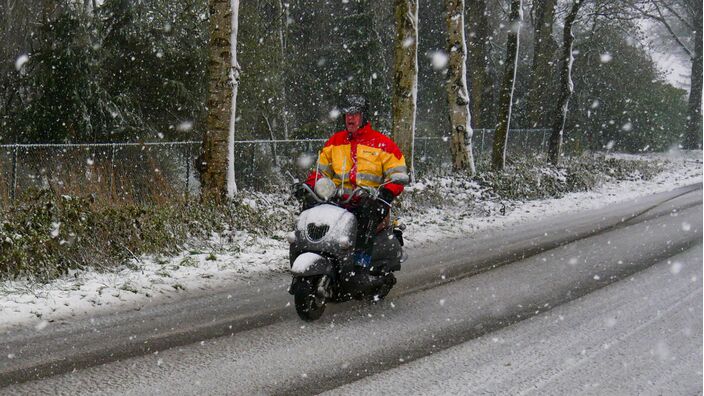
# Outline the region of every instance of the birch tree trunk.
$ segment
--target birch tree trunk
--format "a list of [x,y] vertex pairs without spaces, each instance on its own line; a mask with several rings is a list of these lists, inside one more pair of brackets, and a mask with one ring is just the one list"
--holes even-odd
[[448,71],[447,89],[451,130],[451,150],[453,162],[453,170],[458,171],[468,171],[474,176],[475,167],[472,149],[472,137],[471,118],[469,108],[469,95],[467,87],[466,70],[466,45],[464,27],[464,0],[446,0],[448,43],[449,64]]
[[413,176],[414,141],[416,110],[417,88],[417,76],[418,72],[417,59],[418,31],[418,0],[394,0],[396,33],[394,59],[394,71],[392,109],[392,132],[394,140],[404,155],[412,178]]
[[553,91],[556,68],[552,65],[553,57],[557,49],[557,45],[552,35],[555,15],[556,0],[534,0],[535,21],[534,34],[534,55],[531,67],[527,107],[528,119],[530,127],[545,127],[548,121],[552,119],[549,113],[553,110],[554,96]]
[[201,176],[203,198],[213,198],[219,201],[226,197],[232,197],[237,191],[234,176],[234,134],[237,90],[239,83],[239,67],[236,56],[237,31],[239,0],[209,0],[210,18],[209,23],[209,61],[208,65],[209,81],[207,128],[203,140],[203,160]]
[[511,118],[513,95],[516,73],[519,48],[519,34],[522,21],[522,0],[511,0],[511,4],[509,29],[507,39],[507,52],[504,76],[499,99],[499,110],[496,130],[494,135],[492,159],[492,167],[496,170],[503,170],[505,166],[506,148]]
[[694,149],[701,148],[702,136],[702,91],[703,87],[702,82],[703,67],[702,62],[703,38],[702,31],[703,27],[702,8],[702,2],[698,0],[693,2],[692,6],[694,26],[696,30],[694,36],[694,52],[692,58],[691,81],[688,108],[687,129],[685,133],[685,137],[683,147],[686,149]]
[[574,89],[571,77],[573,61],[573,46],[574,36],[572,32],[572,27],[575,21],[580,8],[583,3],[583,0],[575,0],[565,20],[563,35],[563,48],[561,60],[560,85],[560,96],[557,104],[548,150],[548,159],[551,164],[558,165],[561,155],[565,121],[566,121],[570,98]]
[[471,88],[471,105],[472,123],[475,128],[494,128],[494,106],[495,96],[494,89],[495,73],[491,63],[491,46],[490,39],[491,31],[486,10],[486,0],[470,0],[467,4],[469,38],[468,43],[469,72]]
[[289,140],[289,123],[288,100],[288,96],[286,79],[287,39],[288,36],[287,27],[289,15],[289,4],[284,4],[284,0],[279,0],[275,2],[278,15],[279,27],[278,36],[279,34],[280,64],[280,73],[282,77],[280,81],[281,85],[282,104],[280,116],[282,120],[284,131],[284,140]]

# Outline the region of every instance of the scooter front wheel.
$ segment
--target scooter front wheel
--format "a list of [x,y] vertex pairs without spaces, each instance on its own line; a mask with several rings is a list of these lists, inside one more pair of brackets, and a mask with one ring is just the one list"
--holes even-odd
[[318,295],[317,290],[318,277],[314,278],[300,278],[296,283],[294,291],[294,300],[297,313],[302,320],[307,321],[313,321],[319,319],[322,315],[325,309],[326,300],[324,296]]

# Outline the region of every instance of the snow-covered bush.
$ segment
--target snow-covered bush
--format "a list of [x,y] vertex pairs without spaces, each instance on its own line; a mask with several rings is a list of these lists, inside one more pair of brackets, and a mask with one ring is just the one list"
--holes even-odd
[[[251,235],[270,236],[289,230],[299,209],[298,205],[283,189],[269,194],[247,191],[226,206],[205,202],[166,201],[158,204],[118,203],[108,205],[89,196],[81,197],[58,195],[48,191],[34,191],[23,196],[14,207],[0,214],[0,278],[25,277],[47,280],[66,274],[71,269],[90,267],[107,269],[130,263],[144,255],[153,254],[160,255],[180,252],[190,245],[207,244],[216,239],[218,244],[235,244],[237,233],[244,231]],[[524,159],[511,163],[501,173],[481,168],[477,176],[457,175],[435,176],[420,180],[408,187],[394,207],[410,222],[415,215],[425,216],[433,212],[441,222],[442,210],[460,210],[465,216],[490,215],[503,212],[514,201],[559,197],[569,192],[594,189],[601,181],[647,179],[656,174],[662,165],[658,162],[587,156],[565,160],[559,168],[549,166],[540,158]]]
[[655,175],[661,167],[655,162],[639,160],[623,160],[586,155],[581,157],[565,158],[560,167],[547,166],[541,157],[531,158],[523,158],[513,161],[503,172],[485,171],[480,171],[476,178],[479,185],[499,197],[512,200],[525,200],[558,197],[570,192],[591,190],[604,181],[611,180],[625,180],[648,179]]
[[209,203],[187,202],[175,202],[158,204],[123,204],[108,206],[95,201],[90,197],[59,196],[47,190],[30,192],[24,195],[15,206],[2,213],[2,222],[0,226],[0,278],[30,277],[42,280],[49,280],[65,274],[70,270],[87,267],[100,268],[112,268],[129,262],[145,254],[162,254],[177,253],[187,241],[209,239],[213,233],[234,233],[241,230],[256,234],[270,233],[290,224],[295,211],[290,202],[282,201],[279,197],[253,193],[244,198],[222,206]]

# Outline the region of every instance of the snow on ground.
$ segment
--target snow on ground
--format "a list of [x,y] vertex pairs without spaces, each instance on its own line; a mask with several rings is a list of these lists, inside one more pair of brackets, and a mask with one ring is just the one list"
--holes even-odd
[[[696,151],[684,153],[671,151],[666,153],[639,155],[615,153],[609,157],[631,160],[642,160],[667,161],[664,171],[650,180],[619,181],[605,184],[592,191],[571,193],[557,199],[537,200],[523,202],[507,201],[486,201],[478,202],[478,208],[453,210],[441,210],[433,209],[425,211],[425,216],[408,223],[409,227],[403,235],[409,246],[417,246],[436,240],[438,236],[450,236],[454,233],[469,234],[487,229],[503,228],[535,219],[566,213],[604,207],[614,203],[628,201],[638,197],[671,190],[686,185],[702,182],[702,151]],[[477,210],[486,214],[482,217],[475,217]],[[500,215],[503,210],[506,214]]]
[[[25,281],[0,281],[0,331],[18,325],[29,325],[41,329],[54,320],[95,314],[102,311],[136,308],[148,303],[181,297],[184,292],[204,292],[232,285],[235,281],[272,272],[288,271],[288,245],[285,239],[285,230],[268,237],[256,237],[242,231],[226,237],[215,235],[203,247],[187,249],[175,257],[144,257],[115,272],[78,271],[44,285]],[[420,210],[404,220],[408,227],[404,234],[408,246],[420,248],[425,244],[440,238],[461,235],[471,235],[482,230],[506,227],[534,219],[568,212],[598,208],[617,202],[627,201],[637,197],[665,191],[702,181],[702,151],[684,153],[650,154],[645,156],[613,155],[622,158],[668,160],[664,171],[649,181],[638,180],[606,183],[594,191],[569,194],[559,199],[522,202],[476,201],[474,207],[435,208]],[[478,188],[466,191],[468,198],[477,200],[481,196]],[[422,190],[425,186],[418,182],[411,189]]]

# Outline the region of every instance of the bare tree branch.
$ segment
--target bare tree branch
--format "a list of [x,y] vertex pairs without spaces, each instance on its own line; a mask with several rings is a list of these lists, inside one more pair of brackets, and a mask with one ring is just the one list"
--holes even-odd
[[690,30],[695,30],[695,27],[675,10],[671,5],[665,2],[661,2],[660,4],[674,16],[684,25]]
[[661,23],[667,30],[680,47],[687,53],[690,58],[693,58],[694,56],[693,52],[682,42],[678,36],[673,30],[671,26],[667,20],[662,13],[660,8],[657,3],[658,2],[653,2],[653,6],[654,5],[658,13],[659,18],[655,19],[661,22]]

